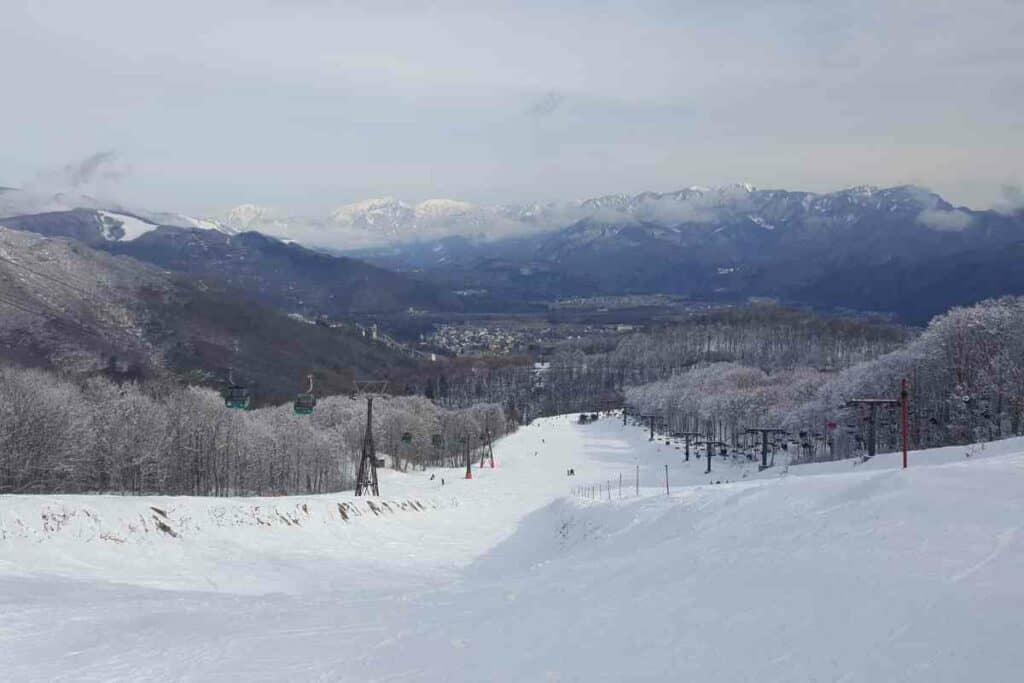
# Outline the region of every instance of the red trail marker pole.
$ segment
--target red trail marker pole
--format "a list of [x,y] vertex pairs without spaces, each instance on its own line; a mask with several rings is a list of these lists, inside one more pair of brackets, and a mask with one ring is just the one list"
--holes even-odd
[[670,495],[669,489],[668,472],[668,466],[669,465],[665,464],[665,477],[666,495]]

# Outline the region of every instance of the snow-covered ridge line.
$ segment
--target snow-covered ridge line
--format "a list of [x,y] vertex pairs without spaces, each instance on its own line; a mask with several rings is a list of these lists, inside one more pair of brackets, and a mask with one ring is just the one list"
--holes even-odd
[[210,533],[221,534],[224,530],[248,528],[301,530],[365,522],[378,517],[426,512],[457,506],[455,499],[397,498],[392,499],[360,498],[339,494],[304,497],[238,499],[192,497],[48,496],[9,496],[0,502],[0,543],[25,540],[37,543],[65,540],[90,543],[143,543],[172,539],[195,539]]

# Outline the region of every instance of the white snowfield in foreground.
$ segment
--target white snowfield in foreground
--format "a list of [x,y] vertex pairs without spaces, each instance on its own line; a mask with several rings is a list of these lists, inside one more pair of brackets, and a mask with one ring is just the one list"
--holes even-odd
[[[901,471],[893,454],[856,466],[850,461],[767,471],[715,457],[708,477],[703,459],[684,463],[676,448],[648,441],[645,431],[610,418],[580,426],[571,418],[551,418],[522,429],[495,447],[498,469],[475,470],[470,482],[457,469],[384,476],[378,514],[349,494],[259,499],[69,496],[0,496],[0,679],[8,680],[769,681],[1020,681],[1024,673],[1024,439],[911,454],[911,470]],[[568,494],[572,487],[612,481],[612,500],[579,499]],[[629,484],[635,464],[642,466],[639,498]],[[664,491],[664,464],[669,464],[671,496]],[[619,499],[618,474],[627,482]]]

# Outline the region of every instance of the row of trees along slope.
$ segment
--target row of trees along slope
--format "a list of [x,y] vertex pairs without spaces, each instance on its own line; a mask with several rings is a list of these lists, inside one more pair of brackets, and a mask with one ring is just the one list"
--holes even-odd
[[[0,493],[107,492],[182,495],[276,495],[333,492],[353,487],[365,427],[366,405],[363,399],[337,396],[320,399],[313,415],[295,415],[290,404],[240,412],[226,409],[222,397],[212,390],[169,383],[115,383],[98,376],[82,382],[62,378],[44,370],[9,367],[0,369]],[[374,403],[374,432],[379,453],[390,455],[390,465],[401,470],[429,465],[454,465],[463,463],[463,438],[478,448],[483,432],[497,439],[511,429],[500,406],[482,403],[463,410],[444,410],[423,397],[391,397]],[[407,433],[412,437],[408,444],[401,438]]]

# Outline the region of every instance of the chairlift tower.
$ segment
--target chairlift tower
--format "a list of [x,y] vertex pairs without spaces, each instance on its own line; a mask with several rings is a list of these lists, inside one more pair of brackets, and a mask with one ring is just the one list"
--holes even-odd
[[481,452],[481,457],[479,467],[483,468],[488,459],[491,470],[495,468],[494,456],[493,452],[492,441],[489,426],[487,426],[481,435],[481,439],[484,447]]
[[676,432],[671,435],[675,438],[682,438],[685,442],[685,461],[690,461],[690,452],[691,438],[698,438],[702,435],[698,432]]
[[460,438],[464,446],[465,454],[465,460],[466,466],[465,479],[472,479],[472,468],[471,453],[470,438],[468,434],[466,434]]
[[375,446],[372,429],[372,410],[374,394],[383,394],[387,386],[387,381],[375,380],[355,381],[356,388],[359,394],[366,395],[367,401],[367,417],[361,456],[357,474],[355,496],[371,495],[379,496],[379,489],[377,471],[378,462],[376,457]]
[[707,440],[705,441],[696,442],[695,445],[705,445],[706,449],[706,454],[707,464],[705,474],[711,474],[711,465],[712,457],[714,454],[714,450],[718,448],[727,447],[728,444],[724,442],[715,440]]
[[641,415],[642,419],[648,421],[650,433],[649,438],[649,442],[654,440],[655,427],[655,423],[657,420],[660,424],[659,416],[652,414],[648,414],[646,415]]
[[748,428],[745,433],[752,434],[761,433],[761,451],[762,461],[758,471],[763,471],[769,467],[768,462],[768,446],[769,436],[777,434],[786,434],[787,430],[779,428]]
[[907,468],[907,457],[909,437],[909,421],[908,414],[909,398],[908,381],[904,378],[901,382],[900,396],[896,399],[872,398],[864,398],[848,400],[846,406],[858,406],[867,405],[869,409],[868,422],[869,427],[867,444],[868,450],[867,459],[873,458],[877,450],[877,427],[878,407],[898,408],[900,412],[902,445],[902,453],[903,457],[902,464],[903,468]]

